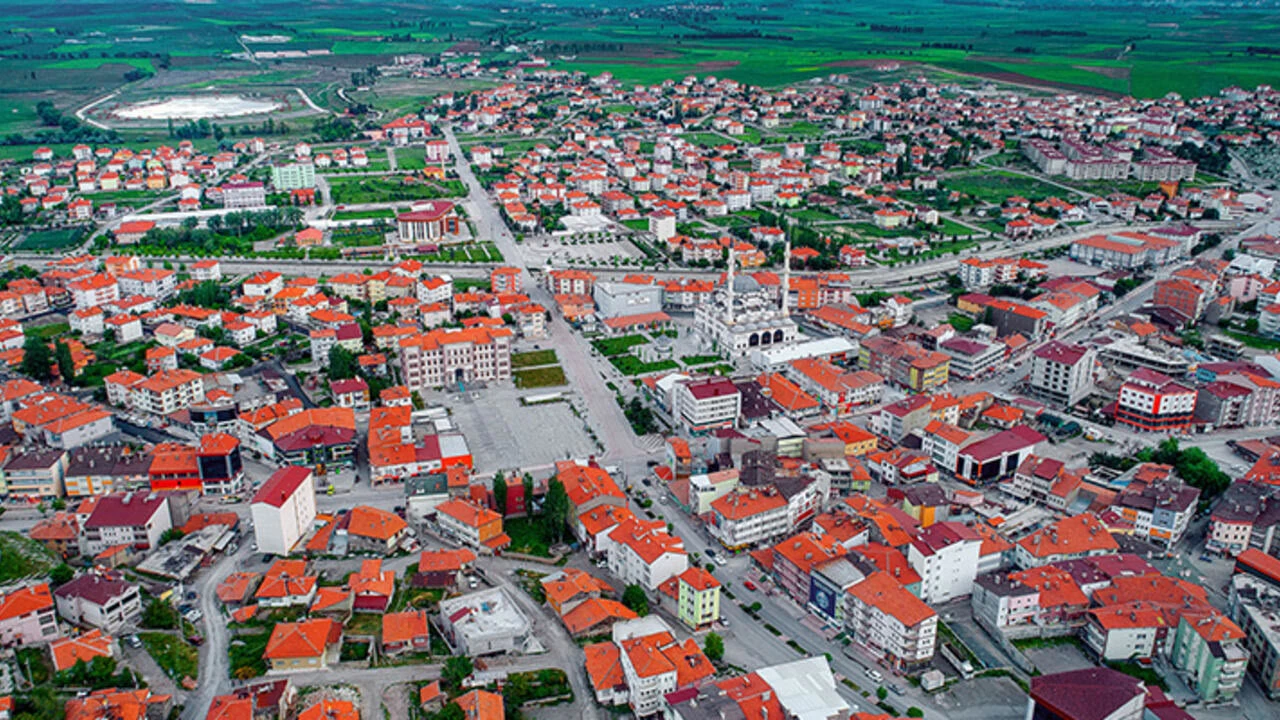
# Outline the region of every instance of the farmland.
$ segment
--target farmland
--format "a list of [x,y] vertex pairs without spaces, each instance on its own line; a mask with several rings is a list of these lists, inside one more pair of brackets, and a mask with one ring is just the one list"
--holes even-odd
[[[1181,3],[1156,10],[1124,0],[985,3],[907,0],[886,11],[824,0],[800,0],[783,13],[759,0],[735,4],[732,12],[645,0],[626,4],[627,14],[581,0],[504,7],[500,15],[487,6],[387,7],[367,0],[310,6],[304,15],[282,2],[179,3],[149,6],[145,27],[128,6],[74,0],[54,16],[33,4],[8,7],[13,43],[0,48],[6,67],[6,96],[0,107],[0,133],[35,131],[39,122],[32,110],[37,97],[51,99],[60,109],[75,109],[114,90],[180,90],[251,87],[264,91],[299,87],[330,108],[346,105],[332,90],[351,83],[351,73],[406,53],[433,55],[465,42],[480,48],[481,60],[504,62],[523,57],[506,46],[542,42],[539,52],[560,69],[611,73],[621,81],[650,83],[691,74],[714,75],[769,87],[838,73],[862,84],[922,71],[962,82],[991,79],[1033,87],[1075,89],[1153,97],[1172,91],[1188,96],[1213,93],[1226,86],[1270,83],[1280,72],[1280,58],[1254,53],[1249,48],[1272,46],[1280,12],[1273,8],[1246,9],[1211,3]],[[437,93],[484,85],[484,80],[411,80],[393,76],[350,93],[350,99],[390,113],[412,112]],[[815,128],[796,122],[784,132],[807,137]],[[1080,12],[1089,13],[1088,27],[1079,25]]]

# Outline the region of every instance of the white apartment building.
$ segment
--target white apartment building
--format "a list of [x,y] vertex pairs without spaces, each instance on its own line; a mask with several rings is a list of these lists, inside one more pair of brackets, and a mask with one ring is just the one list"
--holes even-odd
[[175,292],[177,274],[173,270],[157,269],[149,268],[120,273],[117,278],[119,285],[120,294],[125,297],[143,296],[164,300]]
[[307,468],[291,466],[276,471],[259,489],[252,500],[251,509],[255,535],[259,551],[283,556],[288,554],[311,528],[316,516],[315,486],[313,473]]
[[67,621],[77,625],[95,627],[113,635],[142,612],[141,595],[138,586],[121,580],[109,579],[93,571],[79,576],[53,591],[58,614]]
[[1075,405],[1088,396],[1093,386],[1093,369],[1096,352],[1092,349],[1054,341],[1034,351],[1030,383],[1032,394],[1051,402],[1069,407]]
[[621,580],[625,585],[636,584],[650,591],[656,591],[658,586],[688,569],[688,555],[680,538],[668,534],[662,522],[650,523],[632,519],[622,523],[609,534],[610,541],[607,559],[610,572]]
[[673,417],[688,434],[701,434],[715,429],[735,426],[741,410],[741,393],[731,381],[724,377],[715,376],[695,379],[675,385],[673,389]]
[[161,535],[173,526],[167,497],[159,497],[138,492],[104,496],[99,499],[93,511],[83,524],[80,542],[82,555],[94,556],[106,549],[121,545],[129,545],[139,549],[157,548]]
[[713,516],[709,531],[727,548],[733,550],[744,548],[779,538],[787,534],[791,528],[789,505],[786,498],[774,488],[770,486],[761,488],[738,488],[715,501],[711,505]]
[[202,376],[198,373],[185,369],[162,371],[132,386],[129,393],[129,406],[134,410],[155,415],[166,416],[205,400],[205,390]]
[[974,530],[958,522],[941,522],[926,527],[908,546],[907,558],[910,565],[921,577],[920,599],[931,605],[970,595],[977,575],[981,546],[981,538]]

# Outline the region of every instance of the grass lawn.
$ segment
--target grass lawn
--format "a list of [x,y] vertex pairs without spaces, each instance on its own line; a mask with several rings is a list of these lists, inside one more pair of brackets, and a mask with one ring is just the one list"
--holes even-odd
[[28,647],[17,649],[17,658],[24,673],[29,672],[30,678],[34,686],[41,686],[48,682],[53,674],[51,665],[43,647]]
[[651,363],[645,363],[635,356],[628,354],[609,356],[610,362],[622,373],[629,376],[645,374],[680,368],[680,364],[673,360],[663,360]]
[[25,329],[26,334],[34,335],[43,339],[49,339],[69,332],[70,328],[69,323],[65,322],[55,322],[37,326],[30,326]]
[[605,338],[596,340],[592,342],[593,347],[603,355],[608,357],[625,353],[632,347],[645,344],[649,339],[642,335],[636,334],[610,338]]
[[696,355],[694,356],[682,356],[680,359],[683,364],[687,366],[704,365],[719,362],[722,358],[717,355]]
[[198,678],[198,653],[196,649],[177,636],[158,632],[139,633],[139,637],[148,652],[160,667],[174,680],[180,681],[185,677]]
[[393,176],[380,177],[374,176],[340,177],[329,177],[328,181],[331,187],[333,203],[341,205],[386,202],[393,202],[465,196],[466,191],[460,182],[451,180],[435,181],[414,180],[409,182],[405,181],[408,176]]
[[426,168],[426,163],[425,156],[420,152],[407,149],[401,150],[397,148],[396,155],[396,160],[397,170],[420,170]]
[[84,230],[80,228],[71,228],[67,229],[36,231],[27,235],[15,245],[15,249],[30,251],[52,251],[72,246],[80,242],[84,235]]
[[1262,350],[1271,351],[1280,350],[1280,340],[1250,334],[1236,331],[1222,331],[1227,335],[1241,342],[1248,347]]
[[344,642],[340,651],[340,661],[362,661],[368,658],[370,647],[370,643],[366,642]]
[[981,201],[995,204],[999,204],[1008,198],[1017,195],[1024,197],[1034,202],[1050,197],[1069,199],[1073,194],[1067,190],[1047,183],[1037,179],[1012,173],[985,170],[958,174],[943,179],[940,184],[948,191],[957,191],[971,196]]
[[463,245],[444,247],[433,253],[413,255],[413,258],[424,261],[439,262],[458,262],[462,263],[475,262],[503,262],[503,257],[501,252],[493,243],[485,242],[475,245]]
[[267,674],[267,664],[263,657],[270,635],[269,631],[257,633],[242,633],[234,636],[231,640],[228,652],[230,663],[230,675],[236,679],[249,679]]
[[59,562],[44,546],[18,533],[6,531],[0,533],[0,583],[6,583],[36,574],[42,575]]
[[436,589],[414,588],[406,581],[398,590],[390,608],[388,612],[397,612],[409,609],[417,609],[434,608],[444,596],[444,591]]
[[393,209],[385,209],[360,210],[356,211],[335,211],[331,219],[336,221],[349,220],[380,219],[389,219],[394,217],[396,213]]
[[638,231],[648,231],[648,219],[636,219],[634,220],[626,220],[622,221],[622,224],[630,229]]
[[550,557],[549,547],[553,543],[553,539],[540,518],[527,518],[515,518],[504,521],[503,530],[513,539],[507,551],[544,557]]
[[558,364],[534,369],[518,370],[513,372],[514,380],[517,387],[523,389],[527,389],[567,385],[567,380],[563,370]]
[[954,237],[978,234],[980,231],[965,226],[943,217],[938,230],[945,236]]
[[964,333],[968,332],[976,322],[973,318],[957,313],[953,313],[948,316],[947,322],[959,332]]
[[382,625],[382,615],[374,613],[361,612],[363,613],[353,613],[351,618],[346,624],[344,630],[347,635],[363,635],[380,636]]
[[817,208],[806,208],[789,213],[798,220],[807,221],[835,221],[841,218],[825,210]]
[[513,368],[523,368],[554,364],[558,361],[555,350],[541,350],[514,354],[511,356],[511,363]]
[[491,290],[491,283],[489,279],[467,278],[455,278],[453,281],[454,291],[458,293],[476,289],[481,289],[487,291]]

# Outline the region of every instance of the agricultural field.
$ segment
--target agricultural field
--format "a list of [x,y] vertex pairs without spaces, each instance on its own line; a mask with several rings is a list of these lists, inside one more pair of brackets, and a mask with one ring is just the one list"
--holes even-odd
[[[801,0],[782,11],[759,0],[734,4],[733,12],[647,0],[628,3],[626,14],[579,0],[505,7],[500,14],[483,5],[385,7],[370,0],[309,6],[306,14],[280,2],[173,3],[149,6],[146,26],[127,5],[74,0],[55,14],[36,4],[8,6],[9,43],[0,46],[5,67],[5,97],[0,103],[0,134],[31,137],[42,127],[33,105],[43,98],[68,113],[118,90],[179,92],[247,90],[268,95],[301,87],[323,107],[338,110],[355,101],[392,115],[418,111],[437,95],[492,85],[492,80],[385,77],[372,84],[352,77],[402,54],[432,55],[461,45],[479,51],[482,61],[511,61],[525,56],[505,47],[541,41],[540,53],[559,69],[611,73],[622,82],[652,83],[693,74],[726,77],[756,85],[775,86],[838,74],[862,84],[922,73],[944,76],[956,82],[995,80],[1035,88],[1080,90],[1154,98],[1171,91],[1190,96],[1213,93],[1226,86],[1272,83],[1280,72],[1280,57],[1253,52],[1273,47],[1280,9],[1180,3],[1153,9],[1118,0],[1071,0],[1050,4],[1019,0],[984,5],[943,0],[905,0],[888,11],[821,0]],[[777,136],[812,137],[815,130],[802,122],[778,129]],[[346,100],[334,92],[345,85]],[[626,105],[608,108],[626,114]]]

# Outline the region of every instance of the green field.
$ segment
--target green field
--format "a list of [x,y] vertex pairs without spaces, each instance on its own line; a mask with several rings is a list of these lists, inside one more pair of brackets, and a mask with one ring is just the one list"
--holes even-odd
[[949,191],[957,191],[971,196],[980,201],[996,204],[1000,204],[1009,197],[1019,195],[1034,202],[1050,197],[1057,197],[1069,200],[1076,195],[1070,191],[1034,178],[1006,172],[992,172],[988,170],[977,170],[947,176],[940,181],[940,185]]
[[33,232],[27,235],[15,245],[15,249],[40,252],[58,250],[76,245],[84,237],[84,230],[76,227],[71,229],[49,230]]
[[568,383],[562,368],[556,365],[529,369],[512,371],[516,387],[523,389],[532,389],[536,388],[560,386]]
[[[5,60],[5,98],[0,104],[0,131],[35,129],[31,108],[39,97],[52,99],[61,109],[74,108],[138,78],[137,73],[186,73],[165,85],[184,89],[246,84],[302,87],[332,108],[346,102],[331,95],[335,84],[354,86],[349,74],[406,53],[433,55],[461,43],[478,52],[483,63],[523,59],[523,53],[505,52],[506,45],[537,46],[557,70],[608,71],[624,83],[652,83],[694,75],[725,77],[754,85],[775,86],[841,73],[856,83],[890,82],[924,72],[946,74],[961,82],[991,79],[1031,86],[1157,97],[1171,91],[1190,97],[1214,93],[1225,86],[1272,84],[1280,73],[1280,58],[1251,52],[1250,47],[1274,48],[1280,14],[1273,4],[1168,3],[1157,6],[1118,0],[959,2],[952,0],[906,0],[885,8],[820,0],[801,0],[782,7],[759,0],[743,0],[727,9],[644,0],[628,2],[624,14],[581,0],[502,5],[404,5],[391,9],[370,0],[296,6],[275,2],[164,3],[146,6],[145,25],[132,5],[72,0],[53,11],[34,3],[7,5],[10,42],[0,46],[0,59]],[[385,79],[351,97],[383,111],[411,112],[448,82]],[[241,35],[288,35],[289,42],[253,43],[253,51],[324,50],[333,54],[306,58],[263,59],[258,65],[231,56],[242,51]],[[776,136],[813,137],[822,130],[803,121],[781,127]],[[628,115],[632,107],[613,103],[601,109]],[[453,80],[456,89],[485,81]]]
[[58,561],[44,546],[15,532],[0,532],[0,583],[7,584],[32,575],[40,575],[49,571]]
[[440,181],[418,181],[405,183],[404,176],[391,175],[383,177],[360,176],[356,177],[331,176],[327,179],[331,187],[333,203],[341,205],[350,204],[381,203],[457,197],[465,196],[465,189],[459,181],[448,180]]
[[139,638],[148,652],[160,667],[174,680],[180,681],[185,677],[197,678],[198,674],[198,654],[195,648],[177,636],[158,632],[138,633]]
[[604,356],[609,357],[626,353],[630,348],[647,343],[649,339],[642,335],[637,334],[610,338],[603,338],[592,341],[592,346]]
[[331,219],[336,221],[351,220],[380,219],[390,219],[395,217],[396,211],[389,208],[383,209],[364,210],[354,211],[335,211]]
[[511,354],[511,364],[513,368],[526,368],[553,364],[557,362],[557,356],[555,350],[539,350],[527,352]]

